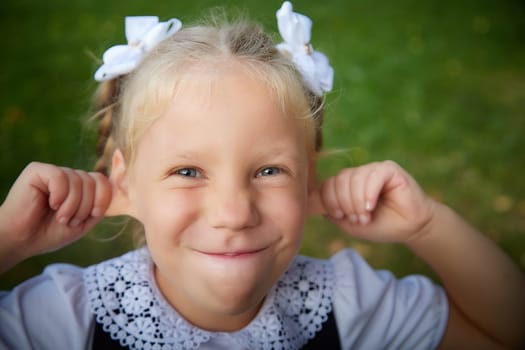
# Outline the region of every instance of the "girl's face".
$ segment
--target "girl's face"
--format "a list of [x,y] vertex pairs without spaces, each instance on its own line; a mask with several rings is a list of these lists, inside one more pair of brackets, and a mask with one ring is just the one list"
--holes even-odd
[[237,63],[219,73],[215,72],[213,81],[207,73],[191,74],[191,80],[185,80],[166,111],[145,134],[138,146],[136,159],[128,170],[126,184],[131,214],[144,224],[148,246],[156,266],[155,275],[159,288],[167,299],[187,320],[205,329],[227,331],[240,329],[254,317],[265,296],[299,250],[306,215],[310,164],[304,134],[295,119],[285,116],[266,85],[252,77]]

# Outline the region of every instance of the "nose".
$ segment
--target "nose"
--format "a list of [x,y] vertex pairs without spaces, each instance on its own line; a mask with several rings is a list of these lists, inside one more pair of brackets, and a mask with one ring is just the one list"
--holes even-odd
[[227,184],[223,183],[219,185],[214,186],[211,190],[208,197],[207,213],[208,221],[211,227],[226,229],[233,231],[239,231],[247,228],[256,226],[260,220],[260,216],[256,204],[256,196],[248,185],[231,182]]

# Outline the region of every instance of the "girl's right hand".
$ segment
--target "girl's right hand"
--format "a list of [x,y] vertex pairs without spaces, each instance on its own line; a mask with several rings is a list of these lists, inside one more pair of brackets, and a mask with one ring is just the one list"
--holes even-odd
[[0,209],[0,271],[4,271],[28,257],[58,249],[80,238],[102,219],[106,210],[110,204],[112,195],[111,186],[107,178],[99,173],[92,173],[35,162],[28,165],[23,171],[13,185]]

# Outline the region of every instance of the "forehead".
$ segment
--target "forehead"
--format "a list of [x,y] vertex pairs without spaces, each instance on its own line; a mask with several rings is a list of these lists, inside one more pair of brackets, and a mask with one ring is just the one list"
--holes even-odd
[[212,66],[187,71],[179,80],[176,90],[165,111],[145,134],[141,143],[148,143],[158,149],[170,149],[174,151],[200,151],[204,149],[226,152],[228,147],[235,149],[264,145],[260,150],[282,149],[289,153],[303,153],[307,149],[305,137],[305,122],[286,113],[276,93],[264,82],[243,65],[231,63],[218,69]]

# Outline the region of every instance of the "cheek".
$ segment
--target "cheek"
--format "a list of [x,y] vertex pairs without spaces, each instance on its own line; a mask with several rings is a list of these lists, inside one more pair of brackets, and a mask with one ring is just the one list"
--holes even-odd
[[280,232],[284,235],[287,241],[294,241],[302,239],[302,233],[307,215],[306,194],[306,190],[302,191],[298,190],[286,193],[280,193],[265,201],[265,212],[267,215],[276,226],[280,228]]
[[177,239],[186,228],[194,221],[198,214],[198,199],[188,192],[182,191],[159,190],[161,191],[149,191],[143,195],[137,206],[139,219],[144,226],[146,235],[148,240],[157,238],[168,239]]

